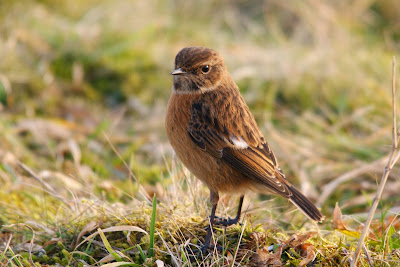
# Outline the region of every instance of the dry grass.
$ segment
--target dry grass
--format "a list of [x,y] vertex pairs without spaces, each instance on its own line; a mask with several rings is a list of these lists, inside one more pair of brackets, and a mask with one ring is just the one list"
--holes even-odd
[[[391,149],[391,127],[390,60],[399,53],[399,5],[397,0],[373,1],[300,1],[287,3],[283,1],[222,2],[154,1],[23,1],[2,3],[0,10],[0,178],[0,262],[9,265],[49,264],[74,265],[132,262],[137,265],[152,265],[158,260],[171,265],[233,265],[259,264],[266,261],[297,266],[314,255],[316,265],[329,266],[348,265]],[[205,219],[209,212],[207,190],[176,162],[163,130],[163,118],[171,84],[169,74],[177,51],[187,45],[204,45],[220,51],[267,139],[273,148],[287,177],[319,205],[327,217],[326,222],[318,227],[310,223],[284,200],[252,195],[246,198],[246,212],[241,225],[216,230],[214,240],[231,250],[193,259],[184,248],[194,248],[204,237]],[[400,252],[398,215],[400,211],[398,167],[394,166],[365,246],[372,266],[398,265]],[[151,214],[152,193],[157,195],[155,257],[148,257]],[[237,198],[225,198],[217,213],[224,215],[233,214]],[[332,218],[336,201],[345,215]],[[369,266],[368,258],[363,257],[359,266]],[[268,252],[269,245],[275,245],[273,254]],[[86,241],[76,249],[77,240]],[[306,233],[318,232],[308,239]],[[85,240],[92,232],[98,235]],[[295,235],[301,239],[290,240]],[[338,227],[341,221],[345,229]]]

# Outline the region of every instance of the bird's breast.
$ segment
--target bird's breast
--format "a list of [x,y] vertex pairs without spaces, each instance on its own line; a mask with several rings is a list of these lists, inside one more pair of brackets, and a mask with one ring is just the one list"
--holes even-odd
[[201,100],[198,95],[178,94],[172,93],[168,105],[165,123],[167,135],[171,145],[178,157],[189,171],[208,186],[212,190],[216,192],[227,192],[242,191],[248,182],[243,179],[244,177],[232,168],[225,162],[212,156],[193,142],[188,133],[188,128],[191,118],[191,110],[193,103],[197,103]]

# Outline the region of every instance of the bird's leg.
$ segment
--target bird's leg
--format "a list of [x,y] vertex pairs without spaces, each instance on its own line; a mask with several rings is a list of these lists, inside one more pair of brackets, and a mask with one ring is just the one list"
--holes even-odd
[[229,226],[235,224],[237,224],[240,219],[241,213],[244,197],[244,195],[241,195],[239,202],[237,213],[236,217],[234,218],[233,219],[228,217],[228,219],[218,218],[217,219],[215,222],[215,224],[225,226]]
[[207,234],[206,236],[204,245],[201,248],[202,252],[204,253],[209,247],[212,235],[214,221],[216,208],[217,208],[217,204],[213,204],[210,218],[210,222],[208,227],[207,230]]
[[[206,252],[210,245],[213,231],[213,227],[215,220],[215,215],[219,198],[219,197],[218,193],[210,190],[210,201],[212,205],[211,216],[210,214],[209,221],[209,225],[207,229],[207,235],[206,235],[204,244],[201,246],[200,250],[196,250],[192,252],[197,253],[199,252],[203,254]],[[234,219],[237,221],[239,220],[243,197],[241,197],[241,200],[239,205],[239,209],[237,217],[237,218]],[[215,248],[219,251],[224,251],[224,248],[220,246],[216,245]],[[234,253],[231,251],[229,249],[227,250],[231,252],[229,253]]]
[[244,195],[241,195],[238,206],[237,214],[236,217],[232,220],[232,224],[234,224],[238,223],[239,219],[240,219],[242,207],[244,199]]
[[212,234],[214,222],[216,210],[219,199],[219,197],[218,193],[210,190],[210,201],[212,205],[212,208],[209,225],[207,229],[207,234],[206,236],[204,245],[201,248],[202,253],[205,253],[209,246],[211,241]]

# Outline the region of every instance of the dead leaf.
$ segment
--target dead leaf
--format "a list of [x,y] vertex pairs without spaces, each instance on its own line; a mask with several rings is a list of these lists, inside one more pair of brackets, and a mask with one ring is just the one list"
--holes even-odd
[[348,236],[358,238],[360,238],[361,235],[360,232],[347,229],[347,228],[344,224],[342,218],[342,214],[337,202],[336,201],[335,209],[333,214],[333,218],[332,225],[333,223],[333,228]]
[[84,185],[72,177],[66,175],[60,172],[58,172],[47,170],[43,170],[38,173],[38,176],[44,181],[51,183],[58,181],[62,182],[64,186],[65,187],[75,192],[84,188]]
[[291,236],[286,242],[279,246],[279,248],[273,253],[269,253],[269,246],[264,246],[261,250],[257,250],[256,254],[252,257],[251,264],[254,266],[282,266],[281,256],[283,250],[289,247],[292,247],[300,251],[300,255],[304,258],[298,266],[305,266],[315,258],[315,250],[314,246],[308,243],[304,244],[304,242],[312,237],[317,234],[316,230],[311,232],[308,232],[304,234],[296,234]]
[[79,234],[76,241],[76,244],[78,244],[83,235],[87,234],[85,233],[89,233],[91,232],[99,227],[99,224],[96,222],[92,221],[90,222],[86,225],[85,226]]
[[335,208],[333,214],[333,218],[332,225],[333,223],[333,228],[339,230],[347,230],[342,220],[342,214],[337,202],[336,201]]
[[64,240],[61,238],[53,238],[47,241],[47,242],[43,244],[43,247],[46,247],[52,244],[59,243],[57,242],[61,242]]
[[256,250],[256,254],[252,257],[251,262],[251,266],[282,266],[281,255],[283,246],[280,246],[274,253],[270,253],[268,247],[269,246],[265,246],[261,249]]
[[113,255],[109,254],[107,255],[102,258],[97,262],[98,264],[102,263],[106,263],[110,262],[115,261],[115,257],[114,259]]
[[60,122],[55,120],[37,119],[21,119],[16,126],[16,131],[19,133],[28,132],[32,133],[35,140],[41,143],[45,144],[51,139],[62,140],[66,140],[73,137],[71,130],[67,128],[65,124],[60,123]]
[[304,242],[312,237],[318,233],[316,231],[312,231],[304,234],[298,235],[296,234],[289,238],[283,246],[285,247],[287,246],[296,247],[302,245]]
[[55,235],[55,231],[47,227],[47,226],[42,223],[41,223],[34,221],[29,220],[25,222],[26,224],[31,226],[34,227],[39,228],[43,230],[49,235]]
[[313,245],[309,243],[305,243],[296,247],[295,250],[299,252],[299,253],[303,258],[303,259],[297,266],[297,267],[301,267],[306,266],[306,265],[314,260],[316,256],[315,249],[314,245]]
[[82,156],[80,148],[78,144],[75,140],[71,138],[72,139],[68,139],[68,144],[69,150],[71,153],[73,157],[75,164],[78,165],[80,164]]
[[31,244],[30,242],[28,243],[24,243],[18,244],[15,248],[16,251],[24,251],[28,252],[31,251],[32,253],[36,253],[43,249],[43,247],[39,245],[35,244]]

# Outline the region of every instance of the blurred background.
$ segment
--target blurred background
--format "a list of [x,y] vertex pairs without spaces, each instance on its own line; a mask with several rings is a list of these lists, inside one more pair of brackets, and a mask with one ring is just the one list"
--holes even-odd
[[[400,0],[282,1],[278,0],[234,1],[147,1],[89,0],[85,1],[33,0],[10,1],[2,0],[0,7],[0,145],[0,201],[8,204],[0,208],[1,220],[8,223],[20,220],[27,215],[22,211],[16,216],[12,211],[30,203],[29,216],[41,217],[42,188],[18,163],[23,163],[34,171],[43,182],[52,186],[59,196],[77,197],[95,195],[112,203],[128,203],[135,197],[141,198],[139,184],[143,186],[143,195],[157,192],[161,199],[173,182],[172,176],[184,172],[167,141],[164,129],[164,116],[172,84],[169,73],[173,70],[175,54],[185,46],[207,46],[220,52],[264,134],[274,150],[287,177],[320,206],[329,217],[336,201],[350,214],[366,212],[376,190],[391,147],[391,62],[393,55],[400,61]],[[385,211],[400,207],[398,168],[391,173],[381,207]],[[48,216],[57,209],[45,211]]]

